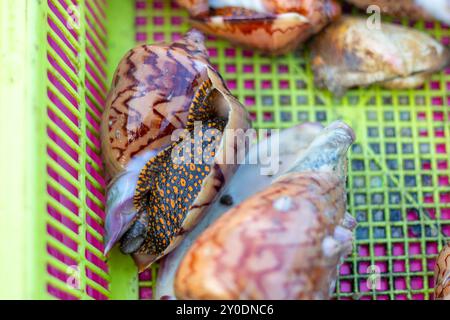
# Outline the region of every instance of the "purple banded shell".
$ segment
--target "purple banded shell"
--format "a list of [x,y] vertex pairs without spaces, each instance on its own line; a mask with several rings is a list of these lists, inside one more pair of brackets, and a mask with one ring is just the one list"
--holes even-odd
[[214,73],[208,59],[203,35],[197,31],[190,31],[182,40],[169,44],[141,45],[129,51],[120,62],[113,78],[113,82],[107,98],[106,105],[102,120],[102,152],[107,173],[110,177],[114,177],[123,170],[132,158],[151,150],[156,150],[168,146],[171,142],[170,138],[173,131],[185,127],[190,105],[198,89],[209,77],[209,73]]

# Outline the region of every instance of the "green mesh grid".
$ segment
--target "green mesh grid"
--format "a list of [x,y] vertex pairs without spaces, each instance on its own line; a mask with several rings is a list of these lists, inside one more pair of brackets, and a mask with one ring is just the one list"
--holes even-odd
[[[108,259],[103,256],[104,183],[100,153],[99,125],[106,94],[117,64],[126,51],[138,44],[179,39],[189,28],[184,11],[168,0],[54,0],[36,1],[0,1],[1,29],[0,66],[5,77],[0,78],[0,96],[12,101],[11,118],[0,117],[0,141],[12,155],[1,158],[0,175],[2,210],[1,236],[0,249],[14,267],[2,264],[0,296],[23,298],[59,298],[63,299],[150,298],[155,284],[157,265],[138,276],[131,258],[114,250]],[[287,56],[272,58],[238,48],[224,41],[210,38],[207,43],[212,61],[224,77],[233,93],[247,106],[255,128],[286,128],[305,121],[316,121],[326,124],[341,118],[354,128],[357,138],[349,156],[348,203],[350,212],[359,221],[353,253],[341,267],[335,295],[340,299],[432,299],[433,272],[436,255],[450,236],[450,174],[448,153],[450,149],[450,69],[435,75],[422,89],[395,91],[385,90],[376,86],[352,90],[341,100],[334,99],[329,93],[315,89],[307,51],[302,49]],[[420,22],[413,24],[405,20],[400,22],[424,31],[448,45],[450,41],[450,29],[439,24]],[[9,119],[23,119],[20,123]]]
[[[434,263],[437,253],[450,235],[450,215],[449,152],[450,80],[450,70],[434,75],[431,81],[422,88],[414,90],[391,91],[374,86],[367,89],[350,90],[342,100],[335,99],[327,92],[314,88],[312,71],[308,62],[308,51],[301,49],[294,53],[276,58],[267,57],[251,51],[238,48],[227,42],[209,37],[207,44],[212,62],[222,74],[232,91],[248,109],[255,128],[286,128],[303,121],[317,121],[325,124],[340,118],[353,126],[358,138],[349,155],[348,201],[350,212],[359,222],[356,232],[356,241],[353,253],[341,267],[335,295],[340,299],[428,299],[432,297]],[[139,1],[135,2],[135,43],[146,43],[177,40],[189,29],[186,12],[171,1]],[[424,31],[446,44],[450,43],[450,30],[436,23],[416,22],[413,27]],[[140,276],[140,298],[150,298],[156,273],[156,267]]]
[[104,299],[108,297],[110,277],[103,252],[104,186],[100,153],[99,126],[106,93],[105,62],[105,29],[104,2],[91,0],[40,2],[44,20],[44,63],[47,76],[45,80],[46,98],[40,107],[46,111],[45,127],[46,135],[45,141],[46,155],[42,155],[46,160],[45,231],[44,240],[47,253],[45,257],[46,270],[45,281],[47,292],[54,297],[64,299],[78,299],[89,298]]

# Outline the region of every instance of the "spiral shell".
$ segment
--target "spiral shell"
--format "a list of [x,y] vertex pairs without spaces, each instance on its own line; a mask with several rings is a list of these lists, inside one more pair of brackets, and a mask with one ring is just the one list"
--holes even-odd
[[208,79],[211,68],[207,58],[207,51],[203,44],[203,35],[196,31],[191,31],[181,40],[170,44],[142,45],[130,50],[120,62],[113,78],[113,82],[106,103],[106,107],[103,115],[101,132],[102,140],[102,151],[107,173],[110,177],[114,177],[123,170],[131,158],[146,151],[160,149],[168,146],[171,142],[170,138],[173,131],[185,127],[191,102],[202,83]]
[[340,5],[333,0],[302,0],[298,1],[268,0],[245,1],[233,0],[205,0],[201,1],[189,0],[178,0],[179,4],[184,7],[190,12],[192,25],[203,32],[225,38],[232,42],[273,54],[283,54],[292,50],[305,41],[312,35],[318,32],[330,22],[338,18],[341,13]]

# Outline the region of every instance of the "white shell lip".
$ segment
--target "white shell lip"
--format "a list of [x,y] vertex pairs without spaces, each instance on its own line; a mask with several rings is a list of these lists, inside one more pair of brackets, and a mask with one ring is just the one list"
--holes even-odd
[[263,2],[263,0],[254,0],[250,1],[246,0],[209,0],[209,5],[210,7],[215,9],[219,8],[232,7],[239,7],[260,12],[265,12],[266,8]]
[[208,21],[209,22],[218,25],[226,23],[231,23],[235,22],[239,23],[243,23],[247,21],[255,21],[268,20],[275,21],[282,23],[309,24],[310,20],[308,18],[298,13],[290,12],[291,13],[271,14],[267,14],[267,16],[257,17],[249,16],[229,17],[217,16],[219,15],[204,17],[191,17],[192,20],[196,20],[202,22]]

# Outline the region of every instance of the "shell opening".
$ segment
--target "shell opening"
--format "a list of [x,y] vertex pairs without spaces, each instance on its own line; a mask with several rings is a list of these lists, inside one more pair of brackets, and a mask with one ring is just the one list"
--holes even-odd
[[225,107],[226,100],[218,90],[212,88],[211,80],[207,80],[200,87],[191,105],[186,129],[177,133],[177,138],[174,143],[149,161],[140,172],[134,197],[134,206],[138,212],[132,225],[122,238],[121,249],[123,253],[132,253],[139,255],[150,255],[154,257],[160,256],[172,243],[175,237],[182,231],[183,222],[193,207],[194,202],[204,186],[203,183],[215,164],[217,149],[221,144],[222,136],[228,120],[228,114]]

